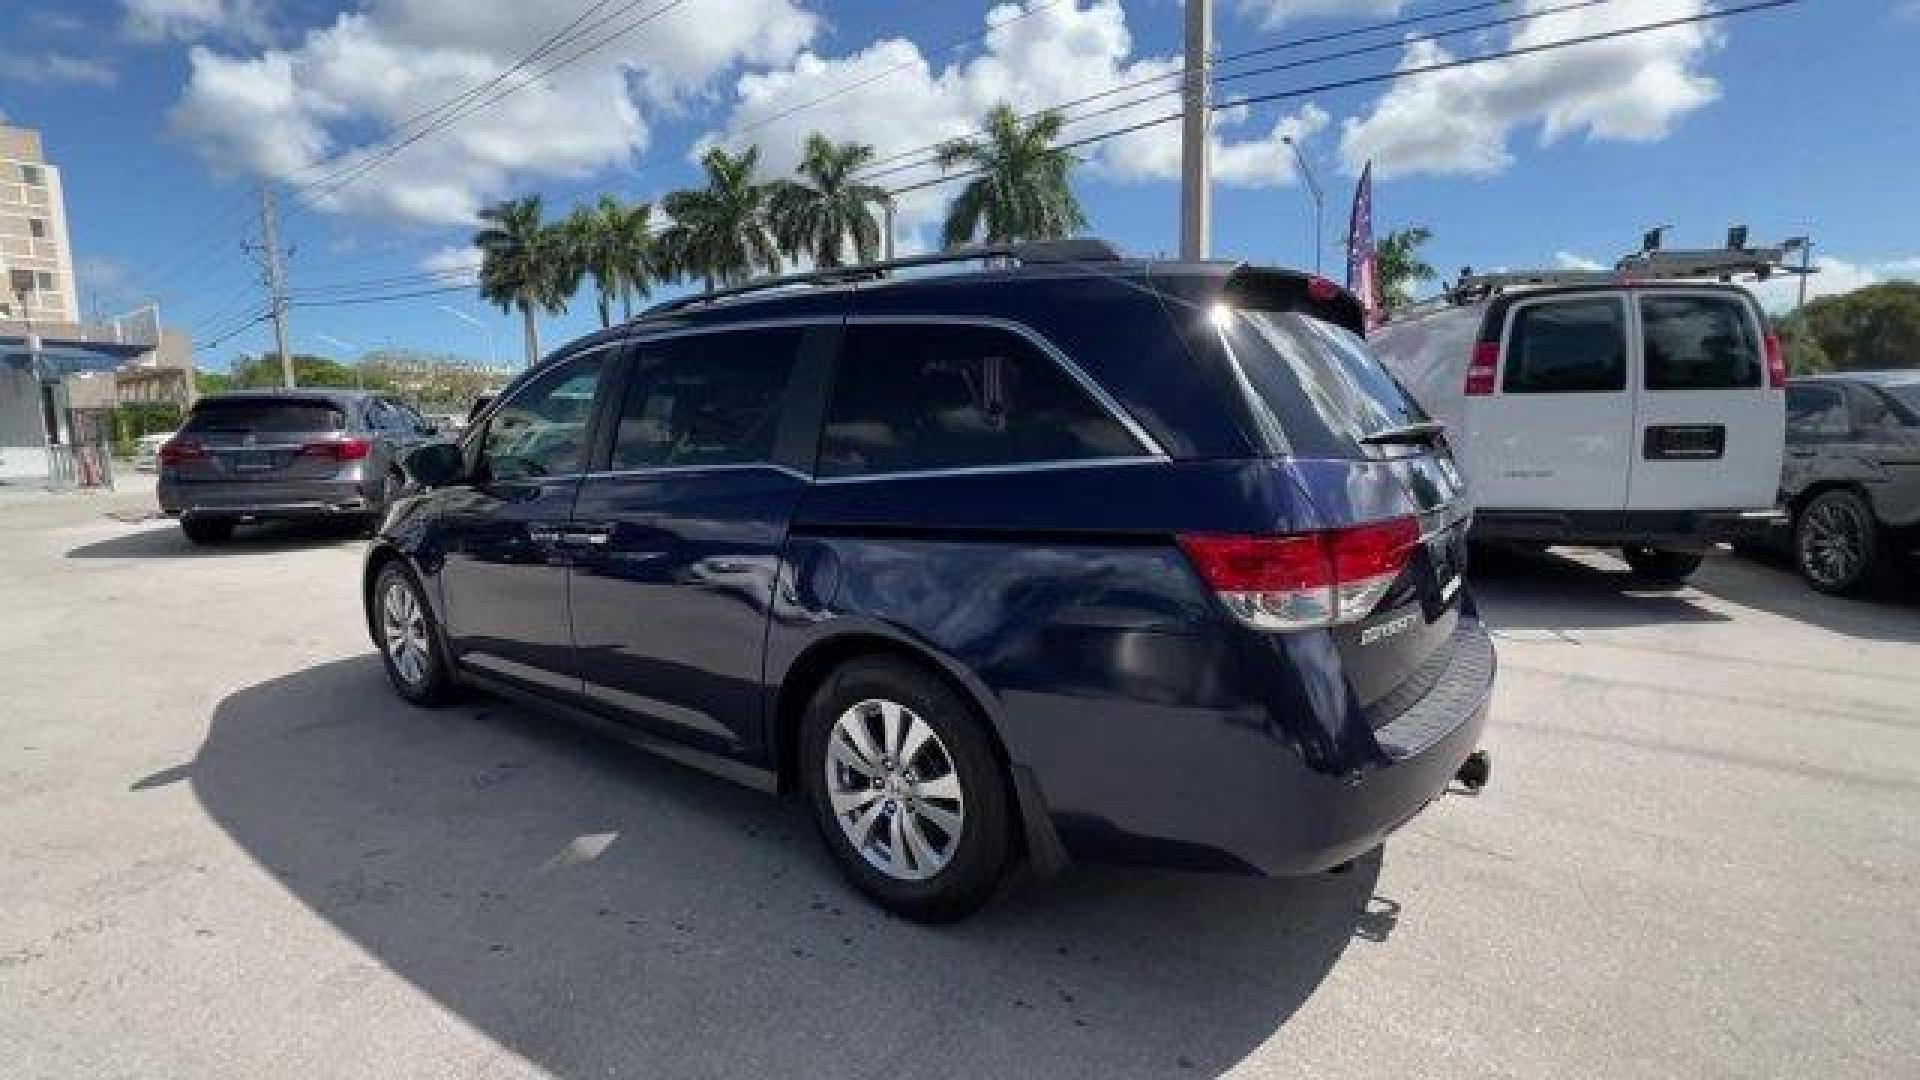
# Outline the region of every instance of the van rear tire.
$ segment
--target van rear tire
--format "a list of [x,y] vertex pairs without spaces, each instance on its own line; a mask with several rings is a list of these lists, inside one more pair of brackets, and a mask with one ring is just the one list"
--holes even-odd
[[1622,556],[1636,576],[1646,583],[1662,587],[1677,588],[1683,586],[1691,575],[1698,570],[1704,560],[1704,552],[1636,546],[1622,548]]

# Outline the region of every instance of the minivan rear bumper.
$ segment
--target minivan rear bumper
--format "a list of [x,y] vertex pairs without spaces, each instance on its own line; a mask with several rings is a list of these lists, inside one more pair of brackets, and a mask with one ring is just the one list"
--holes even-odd
[[[1160,748],[1105,747],[1109,767],[1135,756],[1157,757],[1162,765],[1156,774],[1175,789],[1145,794],[1143,775],[1127,775],[1125,787],[1137,797],[1109,812],[1054,812],[1054,827],[1070,856],[1089,860],[1282,876],[1316,873],[1337,866],[1371,850],[1443,792],[1480,741],[1486,723],[1497,664],[1490,636],[1477,618],[1462,617],[1448,668],[1425,696],[1392,721],[1371,733],[1375,744],[1366,764],[1339,776],[1310,767],[1298,749],[1274,738],[1259,738],[1240,723],[1183,732],[1172,743]],[[1036,771],[1042,788],[1051,786],[1047,769]]]
[[1492,508],[1476,508],[1472,534],[1475,539],[1520,541],[1593,546],[1650,545],[1693,547],[1715,543],[1762,539],[1785,518],[1784,512],[1775,508],[1732,510],[1634,510],[1612,511]]

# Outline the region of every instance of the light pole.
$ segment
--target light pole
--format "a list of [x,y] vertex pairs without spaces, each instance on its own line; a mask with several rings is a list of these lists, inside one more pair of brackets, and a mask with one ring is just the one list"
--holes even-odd
[[489,367],[497,366],[497,358],[494,347],[494,339],[491,329],[485,323],[466,313],[449,305],[436,305],[441,311],[469,324],[482,332],[487,343],[487,355]]
[[1290,136],[1283,136],[1283,142],[1292,149],[1299,166],[1300,172],[1313,202],[1314,214],[1314,268],[1316,275],[1321,273],[1323,256],[1324,195],[1299,144]]
[[1795,312],[1799,311],[1806,301],[1807,282],[1811,272],[1810,261],[1813,242],[1809,236],[1803,235],[1787,239],[1782,246],[1784,250],[1791,251],[1797,249],[1801,252],[1801,261]]

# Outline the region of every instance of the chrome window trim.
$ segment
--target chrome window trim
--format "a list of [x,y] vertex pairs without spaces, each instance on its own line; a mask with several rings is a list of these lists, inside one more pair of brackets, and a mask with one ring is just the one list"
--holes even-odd
[[[1025,340],[1054,362],[1117,423],[1132,436],[1148,457],[1168,461],[1169,455],[1111,395],[1066,354],[1045,337],[1024,323],[999,317],[960,315],[874,315],[854,315],[846,320],[849,326],[874,325],[955,325],[987,327],[1009,332]],[[1134,455],[1119,458],[1087,460],[1133,460]]]
[[661,466],[631,469],[613,469],[587,472],[579,475],[588,480],[610,478],[639,478],[699,473],[769,470],[809,483],[814,482],[814,478],[790,467],[770,462],[754,461],[750,462],[720,463],[700,465]]
[[1015,474],[1030,472],[1045,472],[1166,463],[1169,459],[1163,456],[1137,455],[1127,456],[1060,460],[889,472],[851,476],[815,478],[811,483],[821,486],[871,483],[885,481],[932,478]]

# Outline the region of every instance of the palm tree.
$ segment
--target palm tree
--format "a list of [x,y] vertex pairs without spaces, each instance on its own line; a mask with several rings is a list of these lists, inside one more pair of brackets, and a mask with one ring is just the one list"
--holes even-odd
[[474,235],[473,241],[483,257],[478,279],[482,298],[506,311],[517,309],[523,314],[528,365],[537,361],[540,350],[534,313],[536,306],[556,315],[564,311],[569,294],[566,245],[559,242],[556,230],[543,224],[541,199],[536,195],[492,205],[480,212],[480,218],[489,224]]
[[950,247],[971,242],[977,237],[989,243],[1058,239],[1085,227],[1088,221],[1071,187],[1068,174],[1075,160],[1068,152],[1054,145],[1063,122],[1060,113],[1047,110],[1025,123],[1009,104],[1001,103],[987,116],[982,139],[966,137],[948,141],[939,148],[937,162],[944,172],[963,165],[977,172],[950,205],[943,227],[943,245]]
[[608,242],[612,265],[617,269],[617,288],[622,304],[623,318],[632,319],[634,298],[645,299],[650,293],[651,283],[663,273],[652,228],[651,205],[643,202],[629,204],[622,208],[610,231]]
[[1382,303],[1386,309],[1399,308],[1412,301],[1412,285],[1435,277],[1435,269],[1419,257],[1418,250],[1432,238],[1431,230],[1420,225],[1389,232],[1376,246],[1376,270]]
[[878,255],[881,236],[871,207],[891,204],[891,194],[882,187],[857,182],[852,177],[874,158],[873,146],[856,142],[836,144],[817,131],[809,136],[802,159],[796,171],[802,181],[782,180],[774,184],[769,200],[769,216],[780,250],[791,258],[808,257],[816,267],[831,268],[843,265],[845,253],[851,247],[858,262],[872,261]]
[[734,156],[717,146],[709,149],[701,160],[708,181],[705,188],[671,192],[662,199],[662,207],[674,223],[659,236],[666,262],[678,275],[701,278],[710,292],[717,285],[741,284],[758,271],[777,272],[780,266],[780,252],[770,231],[766,211],[770,193],[768,185],[756,183],[753,178],[760,154],[756,145]]
[[596,292],[597,310],[602,328],[611,326],[612,299],[623,289],[626,268],[621,263],[622,253],[617,247],[625,221],[626,212],[617,199],[603,193],[595,204],[576,206],[564,225],[573,265],[579,269],[581,276],[593,280]]

